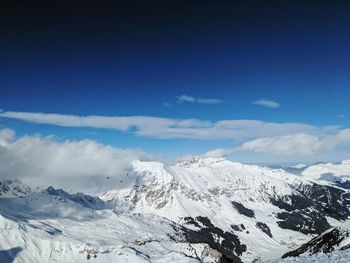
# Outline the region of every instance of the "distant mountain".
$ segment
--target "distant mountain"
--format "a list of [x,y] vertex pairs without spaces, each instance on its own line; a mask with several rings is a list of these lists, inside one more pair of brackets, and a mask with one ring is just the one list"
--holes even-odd
[[336,185],[344,188],[349,189],[350,187],[350,160],[346,160],[339,163],[333,164],[335,163],[320,163],[304,167],[300,173],[303,177],[321,181]]
[[0,198],[7,197],[16,197],[25,196],[31,193],[32,189],[28,186],[21,183],[20,181],[16,180],[0,180]]

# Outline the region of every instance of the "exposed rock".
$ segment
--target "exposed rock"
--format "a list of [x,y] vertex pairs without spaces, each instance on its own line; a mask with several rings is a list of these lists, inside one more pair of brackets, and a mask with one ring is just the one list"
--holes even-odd
[[195,226],[198,230],[194,231],[184,227],[183,226],[182,231],[186,239],[190,243],[203,243],[208,244],[211,248],[216,250],[223,254],[223,262],[242,262],[240,257],[247,249],[246,245],[242,244],[237,236],[230,232],[224,232],[221,228],[215,227],[207,217],[199,216],[195,218],[189,217],[184,218],[186,224]]
[[232,230],[241,232],[246,229],[245,228],[244,224],[239,224],[241,225],[233,225],[229,226],[233,229]]
[[271,233],[271,231],[269,227],[264,223],[260,222],[257,222],[256,224],[256,228],[257,227],[260,229],[271,238],[273,237]]
[[232,202],[233,207],[241,214],[242,214],[248,217],[255,217],[255,214],[253,210],[247,208],[243,205],[240,203],[236,202]]

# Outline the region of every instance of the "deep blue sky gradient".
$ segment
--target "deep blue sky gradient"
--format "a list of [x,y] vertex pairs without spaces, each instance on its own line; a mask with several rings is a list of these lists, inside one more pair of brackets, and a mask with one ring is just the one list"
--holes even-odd
[[[7,111],[20,111],[88,115],[145,115],[175,118],[196,118],[209,120],[236,119],[253,119],[277,122],[300,122],[319,126],[334,125],[350,126],[350,1],[214,1],[97,1],[93,4],[61,1],[54,3],[2,1],[0,9],[1,28],[0,45],[0,108]],[[139,147],[153,150],[163,143],[163,152],[171,153],[167,145],[180,148],[172,152],[187,152],[192,148],[185,143],[181,148],[176,141],[164,143],[154,139],[136,138],[110,131],[94,131],[98,135],[93,135],[89,129],[90,137],[104,142],[127,147]],[[85,137],[81,129],[70,129],[28,124],[7,120],[0,120],[0,125],[14,127],[20,133],[40,132],[46,134],[52,133],[62,137],[75,138]],[[183,94],[197,97],[222,99],[224,103],[215,105],[175,103],[176,97]],[[261,98],[273,99],[282,105],[277,109],[264,108],[250,103]],[[196,151],[221,146],[222,142],[196,144]],[[174,107],[164,107],[163,101],[171,102]],[[346,115],[342,119],[337,115]]]

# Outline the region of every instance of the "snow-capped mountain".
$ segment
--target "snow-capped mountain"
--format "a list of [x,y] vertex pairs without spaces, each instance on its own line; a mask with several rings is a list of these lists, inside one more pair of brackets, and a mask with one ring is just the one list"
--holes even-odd
[[265,167],[236,163],[223,159],[200,159],[196,158],[170,167],[158,162],[134,162],[132,170],[127,174],[137,179],[133,187],[122,191],[110,191],[100,196],[103,200],[114,203],[116,211],[122,211],[157,214],[183,225],[190,227],[194,224],[187,225],[198,217],[203,217],[209,219],[212,225],[226,231],[233,232],[247,248],[240,258],[247,261],[259,258],[267,259],[279,256],[310,239],[310,234],[319,234],[331,227],[334,222],[347,219],[349,212],[348,207],[350,203],[346,190],[326,185],[318,185],[316,181],[298,176],[287,172],[282,169],[272,169]]
[[22,249],[16,252],[15,262],[35,262],[36,258],[43,262],[48,262],[52,259],[62,262],[79,262],[88,257],[93,260],[95,255],[100,262],[161,262],[165,261],[188,262],[256,262],[274,260],[289,252],[297,249],[305,243],[347,220],[350,214],[350,194],[348,190],[341,187],[321,182],[316,178],[294,174],[285,170],[259,166],[242,164],[219,158],[194,158],[194,159],[169,166],[159,162],[147,162],[135,161],[121,179],[117,190],[111,190],[94,197],[82,193],[72,194],[52,187],[42,190],[29,190],[20,196],[13,190],[11,196],[4,197],[0,196],[0,210],[2,231],[7,234],[12,233],[10,238],[2,237],[0,241],[3,255],[11,256],[11,248]]
[[307,166],[300,168],[300,175],[306,178],[309,178],[327,183],[334,184],[344,188],[350,188],[350,160],[345,160],[339,163],[320,163],[312,165]]

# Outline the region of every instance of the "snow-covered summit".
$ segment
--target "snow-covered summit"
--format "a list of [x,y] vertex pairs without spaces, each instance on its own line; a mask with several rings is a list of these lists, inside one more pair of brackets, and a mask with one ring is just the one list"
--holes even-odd
[[216,163],[218,163],[226,161],[226,159],[225,158],[221,158],[205,157],[207,158],[197,156],[192,158],[191,159],[180,162],[177,163],[176,166],[184,168],[189,168],[202,167],[206,165],[210,165]]
[[316,180],[320,180],[330,182],[341,181],[345,181],[350,180],[350,160],[345,160],[339,163],[320,163],[306,167],[301,173],[302,176],[306,178],[310,178]]

